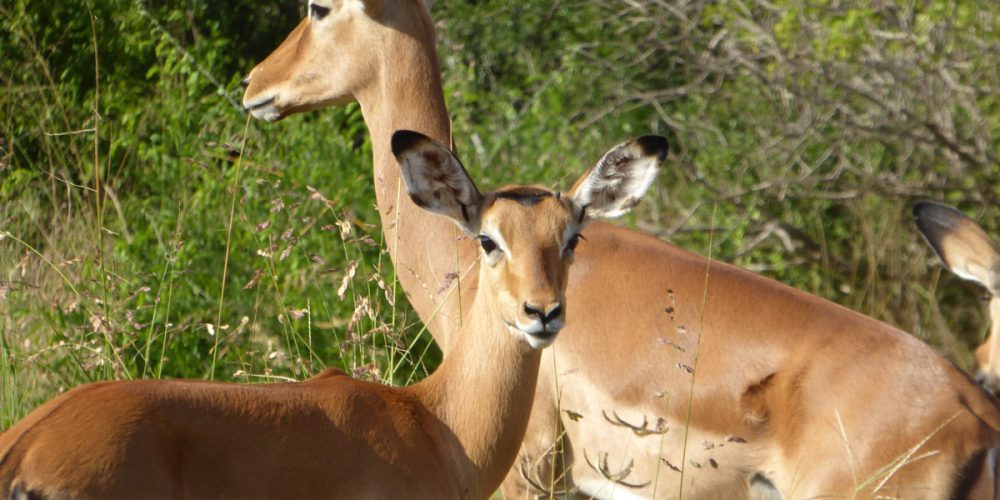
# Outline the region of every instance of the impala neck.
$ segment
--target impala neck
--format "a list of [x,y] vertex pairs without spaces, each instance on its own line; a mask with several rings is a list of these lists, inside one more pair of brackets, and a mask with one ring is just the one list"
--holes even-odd
[[455,337],[452,351],[432,375],[409,388],[431,413],[435,415],[447,430],[445,437],[451,461],[460,472],[458,478],[468,498],[487,498],[501,483],[515,460],[529,420],[542,352],[532,348],[509,331],[493,306],[492,298],[480,295],[466,317],[467,322]]
[[989,309],[991,324],[991,329],[990,334],[986,341],[988,352],[988,358],[985,363],[981,363],[983,367],[987,367],[990,372],[996,375],[1000,375],[1000,297],[991,297],[989,304]]
[[453,223],[419,208],[408,197],[400,175],[400,169],[392,154],[390,142],[393,132],[404,129],[420,132],[445,145],[450,145],[450,123],[445,104],[436,55],[433,27],[428,16],[423,23],[393,37],[383,48],[386,55],[372,86],[356,94],[372,138],[374,175],[377,204],[389,253],[394,264],[397,278],[408,295],[408,299],[445,354],[451,349],[447,332],[457,332],[461,324],[461,301],[457,290],[452,291],[461,262],[472,263],[474,248],[467,244],[454,244],[462,234]]

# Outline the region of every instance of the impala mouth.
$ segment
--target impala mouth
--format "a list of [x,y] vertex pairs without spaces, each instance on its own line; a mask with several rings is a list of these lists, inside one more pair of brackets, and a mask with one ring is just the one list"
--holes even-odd
[[533,349],[542,349],[552,344],[560,331],[564,326],[563,322],[558,320],[547,324],[536,323],[529,326],[523,327],[507,322],[508,329],[513,333],[522,337]]
[[271,122],[278,121],[283,117],[281,113],[274,104],[276,98],[275,94],[270,96],[264,96],[248,100],[244,100],[244,107],[256,118]]

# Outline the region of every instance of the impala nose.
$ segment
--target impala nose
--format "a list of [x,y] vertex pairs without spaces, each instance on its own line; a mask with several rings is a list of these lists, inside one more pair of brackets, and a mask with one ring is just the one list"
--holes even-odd
[[524,310],[527,315],[537,317],[542,324],[545,325],[561,317],[563,310],[562,304],[557,302],[550,305],[547,312],[544,311],[539,307],[526,303],[524,305]]
[[252,76],[248,75],[241,80],[241,86],[245,88],[249,86],[251,79],[251,77]]

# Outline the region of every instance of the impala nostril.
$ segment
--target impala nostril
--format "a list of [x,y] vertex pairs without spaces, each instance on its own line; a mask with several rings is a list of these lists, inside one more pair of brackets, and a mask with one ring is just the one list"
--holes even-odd
[[545,313],[543,309],[527,303],[524,303],[524,312],[529,316],[533,316],[535,317],[544,324],[548,323],[562,316],[563,310],[561,303],[557,303],[552,306],[549,312]]
[[560,317],[563,311],[563,308],[561,304],[556,304],[554,308],[543,318],[543,322],[549,322]]
[[241,86],[245,88],[249,86],[251,79],[251,77],[252,76],[248,75],[241,80]]
[[529,316],[536,316],[540,319],[544,320],[544,316],[543,312],[539,309],[525,302],[524,307],[524,312]]

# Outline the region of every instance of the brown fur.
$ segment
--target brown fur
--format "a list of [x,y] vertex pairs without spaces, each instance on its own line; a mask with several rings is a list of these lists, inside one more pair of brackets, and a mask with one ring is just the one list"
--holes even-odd
[[[622,493],[656,497],[737,498],[760,494],[755,485],[770,481],[785,498],[872,496],[876,494],[906,498],[948,498],[958,486],[962,469],[988,448],[999,445],[1000,408],[948,361],[910,335],[829,302],[737,268],[701,257],[640,233],[598,222],[585,231],[570,278],[567,316],[570,326],[557,348],[544,352],[537,397],[522,456],[542,457],[560,431],[551,424],[563,423],[568,477],[550,486],[546,467],[535,483],[554,490],[588,487],[591,495],[610,498]],[[468,279],[440,294],[435,291],[441,280],[473,265],[474,243],[465,239],[452,246],[438,246],[456,236],[449,225],[422,214],[399,190],[399,178],[389,155],[388,135],[397,128],[415,129],[447,144],[450,128],[439,81],[432,24],[416,1],[386,1],[381,30],[372,29],[380,42],[341,40],[309,57],[344,57],[371,69],[367,84],[351,94],[360,103],[373,140],[376,194],[390,253],[408,297],[448,357],[455,350],[461,305],[473,298],[478,284]],[[290,39],[253,72],[296,78],[297,72],[277,69],[296,42]],[[632,428],[601,416],[614,412],[637,429],[642,422],[663,422],[667,432],[640,437]],[[503,489],[508,498],[525,498],[528,486],[515,467]],[[317,81],[322,97],[307,106],[319,106],[342,94],[342,84]],[[257,99],[273,90],[271,84],[253,77],[245,99]],[[921,459],[895,467],[905,457]],[[309,65],[303,57],[286,63]],[[282,116],[298,111],[289,106]]]

